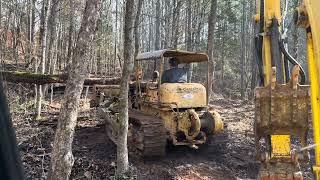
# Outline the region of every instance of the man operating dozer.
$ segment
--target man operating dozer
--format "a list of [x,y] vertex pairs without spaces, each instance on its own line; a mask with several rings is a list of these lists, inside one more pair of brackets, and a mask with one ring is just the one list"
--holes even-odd
[[178,65],[179,63],[177,58],[171,58],[169,61],[169,63],[170,69],[167,70],[162,74],[161,83],[186,83],[187,81],[187,69],[183,68],[179,68]]

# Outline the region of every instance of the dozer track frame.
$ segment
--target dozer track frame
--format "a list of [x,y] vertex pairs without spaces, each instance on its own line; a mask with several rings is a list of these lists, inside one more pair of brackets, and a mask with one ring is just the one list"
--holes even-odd
[[166,152],[167,136],[167,132],[164,126],[162,119],[149,115],[137,110],[131,109],[130,108],[129,113],[130,134],[131,134],[130,140],[137,149],[141,152],[143,157],[159,157],[165,156]]

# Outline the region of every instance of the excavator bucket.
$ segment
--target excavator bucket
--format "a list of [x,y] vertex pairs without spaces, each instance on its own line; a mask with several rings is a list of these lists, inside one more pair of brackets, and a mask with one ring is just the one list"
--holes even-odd
[[[296,65],[293,69],[291,79],[285,84],[278,84],[276,81],[276,68],[272,68],[271,78],[271,82],[268,86],[255,88],[255,113],[256,117],[255,122],[255,133],[257,153],[258,157],[263,163],[260,173],[260,179],[299,179],[300,177],[296,172],[299,158],[297,154],[292,153],[291,142],[291,137],[295,137],[299,139],[301,146],[305,147],[307,143],[308,121],[310,108],[310,101],[309,86],[298,84],[299,78],[298,80],[300,68]],[[267,145],[261,145],[260,139],[264,139]],[[285,163],[279,163],[280,161]]]

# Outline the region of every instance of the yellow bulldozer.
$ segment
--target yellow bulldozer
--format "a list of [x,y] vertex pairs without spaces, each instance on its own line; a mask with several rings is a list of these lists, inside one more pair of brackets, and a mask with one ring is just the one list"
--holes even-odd
[[[199,53],[174,50],[160,50],[158,51],[150,52],[139,54],[136,59],[137,68],[130,84],[129,100],[132,105],[129,111],[129,141],[141,152],[144,157],[164,156],[166,152],[166,145],[169,143],[178,146],[182,145],[197,149],[199,145],[208,143],[216,145],[221,145],[226,143],[227,139],[227,135],[223,130],[225,126],[218,112],[208,107],[208,94],[209,88],[207,87],[208,81],[201,77],[201,82],[165,83],[162,82],[162,75],[167,68],[169,58],[175,58],[180,66],[179,68],[183,69],[191,63],[196,67],[206,68],[205,73],[208,80],[207,66],[208,60],[208,56],[203,53]],[[101,92],[105,96],[118,87],[112,86],[112,88],[103,86],[105,87],[95,87],[99,101],[103,101],[103,96],[101,99]],[[109,136],[115,135],[109,127],[108,132]],[[222,146],[210,146],[213,147],[224,147]]]

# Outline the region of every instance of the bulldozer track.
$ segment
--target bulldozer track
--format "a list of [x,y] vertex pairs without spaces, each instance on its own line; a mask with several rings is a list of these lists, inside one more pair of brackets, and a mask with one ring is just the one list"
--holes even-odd
[[[145,114],[137,110],[130,109],[129,112],[129,121],[133,129],[133,139],[133,143],[141,152],[143,157],[160,157],[165,156],[166,151],[167,137],[167,132],[163,124],[163,122],[160,118]],[[141,138],[136,138],[139,137]]]
[[229,142],[229,133],[225,131],[220,133],[212,135],[209,136],[206,143],[202,145],[203,148],[205,152],[210,153],[224,153],[226,151],[228,142]]

